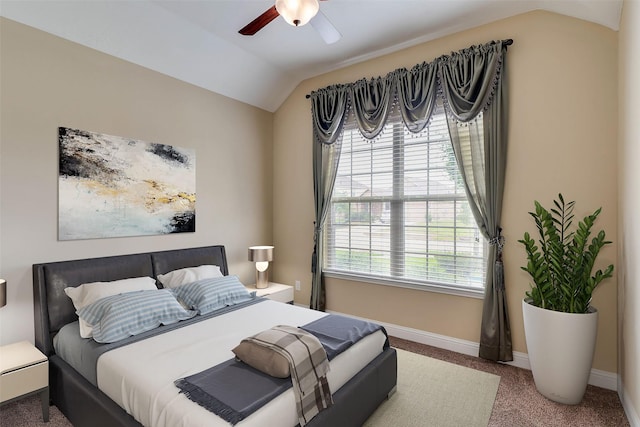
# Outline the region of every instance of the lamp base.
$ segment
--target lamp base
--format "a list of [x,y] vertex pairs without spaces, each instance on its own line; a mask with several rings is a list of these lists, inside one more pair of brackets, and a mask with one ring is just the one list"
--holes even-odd
[[256,285],[255,285],[257,289],[262,289],[267,288],[269,284],[268,275],[268,270],[262,271],[256,270]]

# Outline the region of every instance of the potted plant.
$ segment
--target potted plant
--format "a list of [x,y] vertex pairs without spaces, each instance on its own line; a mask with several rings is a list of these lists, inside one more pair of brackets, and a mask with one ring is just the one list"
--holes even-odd
[[572,231],[574,201],[566,203],[560,193],[553,209],[548,210],[535,200],[535,212],[529,212],[537,225],[539,241],[534,240],[527,231],[519,242],[524,245],[527,256],[527,265],[521,268],[531,276],[533,282],[523,301],[523,312],[525,335],[531,368],[537,390],[549,399],[566,404],[576,404],[581,401],[587,386],[595,350],[598,311],[591,305],[592,293],[603,280],[611,277],[614,268],[611,264],[605,269],[592,273],[596,259],[601,249],[612,242],[606,240],[605,231],[600,231],[589,241],[594,223],[602,208],[585,217]]

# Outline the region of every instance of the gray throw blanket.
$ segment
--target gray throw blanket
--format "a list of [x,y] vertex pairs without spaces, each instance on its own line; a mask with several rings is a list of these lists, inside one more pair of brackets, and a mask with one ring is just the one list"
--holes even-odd
[[[287,389],[292,387],[292,378],[275,378],[235,359],[230,360],[198,373],[175,381],[175,385],[190,399],[234,425],[246,418]],[[331,360],[354,343],[368,335],[380,330],[387,336],[385,329],[380,325],[374,323],[340,315],[329,314],[300,328],[318,338],[326,352],[328,360]],[[389,343],[387,338],[383,348],[389,348]]]
[[326,375],[329,370],[329,363],[324,349],[318,338],[299,328],[291,326],[279,325],[243,340],[268,348],[286,358],[289,362],[293,387],[300,426],[303,426],[322,410],[331,406],[333,402]]

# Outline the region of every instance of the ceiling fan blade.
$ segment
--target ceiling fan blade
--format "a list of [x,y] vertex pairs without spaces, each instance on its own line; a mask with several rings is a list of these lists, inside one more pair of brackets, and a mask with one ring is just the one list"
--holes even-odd
[[327,44],[332,44],[338,41],[342,37],[340,33],[322,12],[318,11],[314,18],[311,19],[310,23],[314,28],[320,35]]
[[240,34],[250,36],[248,35],[253,35],[280,15],[279,14],[276,9],[274,5],[251,22],[241,29],[239,31]]

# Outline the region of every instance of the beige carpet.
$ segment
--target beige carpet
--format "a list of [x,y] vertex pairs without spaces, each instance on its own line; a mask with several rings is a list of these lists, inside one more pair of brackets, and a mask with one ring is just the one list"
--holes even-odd
[[398,383],[396,391],[389,400],[385,401],[363,426],[368,427],[413,427],[418,425],[427,427],[487,427],[500,381],[499,376],[464,367],[402,350],[398,349]]

